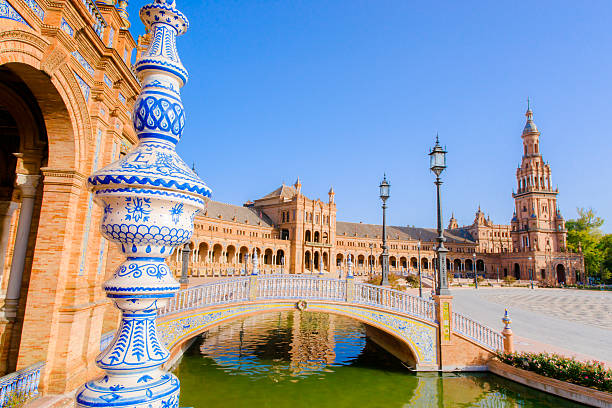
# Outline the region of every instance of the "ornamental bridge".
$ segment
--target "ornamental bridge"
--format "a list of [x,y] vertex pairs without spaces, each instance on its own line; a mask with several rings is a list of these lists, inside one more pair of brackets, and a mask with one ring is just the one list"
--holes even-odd
[[[159,339],[175,357],[180,355],[194,337],[218,325],[250,315],[296,309],[333,314],[349,317],[365,324],[370,338],[417,371],[428,371],[485,370],[487,362],[496,351],[504,348],[504,335],[452,310],[452,297],[437,296],[431,301],[389,288],[357,282],[353,278],[335,279],[307,276],[283,275],[253,275],[210,283],[181,290],[164,308],[158,310],[157,326]],[[103,340],[103,349],[111,342],[113,333],[109,333]]]

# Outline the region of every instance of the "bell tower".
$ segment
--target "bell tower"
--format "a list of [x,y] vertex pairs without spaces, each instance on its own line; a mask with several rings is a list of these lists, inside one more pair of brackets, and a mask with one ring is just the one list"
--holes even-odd
[[557,208],[557,201],[558,189],[552,187],[550,166],[542,158],[540,151],[540,133],[533,119],[533,113],[528,102],[528,108],[526,114],[526,123],[522,133],[523,147],[522,161],[516,172],[517,184],[517,191],[512,193],[515,200],[515,212],[511,222],[513,246],[517,252],[529,252],[538,251],[555,252],[563,250],[565,246],[566,231],[563,218]]

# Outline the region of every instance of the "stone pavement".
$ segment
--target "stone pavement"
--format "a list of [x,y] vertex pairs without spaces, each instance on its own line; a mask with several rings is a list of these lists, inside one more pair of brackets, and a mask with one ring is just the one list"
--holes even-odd
[[544,351],[573,356],[582,360],[593,359],[606,362],[608,366],[612,365],[612,292],[598,291],[583,291],[568,289],[489,288],[483,287],[477,290],[470,288],[451,288],[454,299],[454,310],[497,330],[502,328],[501,318],[507,306],[512,322],[511,326],[515,335],[515,345],[517,350]]

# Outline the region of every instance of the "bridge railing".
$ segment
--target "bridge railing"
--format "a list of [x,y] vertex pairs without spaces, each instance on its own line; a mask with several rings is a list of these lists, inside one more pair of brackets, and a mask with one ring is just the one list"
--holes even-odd
[[[241,302],[252,300],[279,299],[327,300],[341,302],[348,302],[372,306],[407,314],[430,321],[435,323],[435,305],[433,301],[425,299],[389,288],[351,281],[352,288],[349,292],[349,285],[347,280],[327,278],[315,276],[269,275],[264,276],[260,275],[256,277],[244,277],[210,283],[179,291],[175,297],[169,301],[166,307],[160,309],[158,315],[163,316],[206,306]],[[254,292],[251,285],[255,285]]]
[[259,277],[257,299],[278,299],[285,298],[294,299],[317,300],[346,301],[346,281],[335,279],[304,276],[290,276],[279,275],[271,276]]
[[396,290],[379,286],[363,283],[356,283],[355,288],[354,303],[363,304],[382,308],[404,313],[435,322],[435,302],[425,299]]
[[472,319],[459,313],[453,312],[452,315],[452,330],[465,336],[493,351],[503,350],[503,335],[491,328],[475,321]]
[[204,306],[232,303],[249,300],[249,277],[240,278],[220,281],[206,284],[182,290],[177,293],[175,297],[170,300],[166,306],[158,311],[158,315],[162,316],[187,310],[198,308]]

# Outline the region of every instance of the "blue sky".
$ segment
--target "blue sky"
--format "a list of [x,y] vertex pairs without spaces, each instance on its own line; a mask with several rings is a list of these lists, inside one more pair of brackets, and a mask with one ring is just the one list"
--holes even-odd
[[[460,224],[471,224],[478,204],[497,223],[509,223],[513,210],[512,189],[516,187],[515,173],[522,154],[521,132],[525,122],[526,98],[530,96],[535,121],[542,133],[540,150],[553,169],[553,183],[559,186],[559,205],[566,219],[576,217],[576,207],[592,207],[607,220],[603,230],[612,232],[611,144],[612,114],[612,44],[608,22],[612,20],[612,1],[569,2],[557,1],[520,2],[450,1],[431,2],[372,0],[331,1],[313,0],[295,1],[235,0],[195,1],[177,0],[178,8],[190,18],[191,28],[178,42],[181,59],[192,77],[181,93],[188,114],[185,135],[177,150],[188,163],[194,162],[201,177],[213,190],[215,200],[237,204],[263,196],[283,183],[292,184],[299,175],[306,196],[325,199],[330,186],[335,188],[339,220],[380,224],[381,213],[377,187],[385,171],[392,183],[388,214],[391,225],[435,226],[435,192],[427,155],[437,132],[448,149],[448,169],[443,175],[443,202],[445,225],[453,211]],[[130,1],[132,32],[137,35],[144,30],[136,12],[146,1]]]

